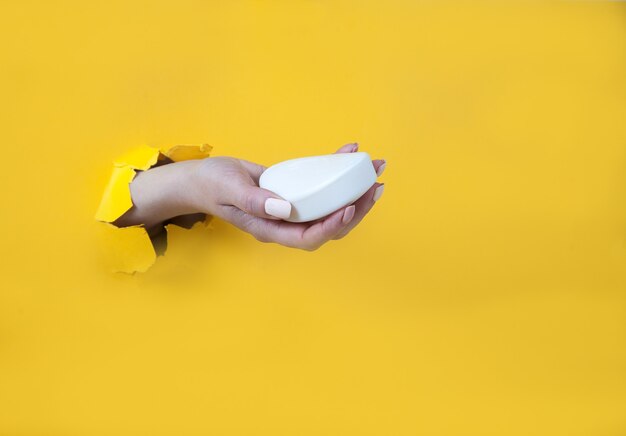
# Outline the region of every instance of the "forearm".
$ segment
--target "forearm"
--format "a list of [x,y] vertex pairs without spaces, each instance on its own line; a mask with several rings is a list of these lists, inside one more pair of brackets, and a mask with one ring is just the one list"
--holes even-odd
[[192,160],[155,167],[139,173],[134,179],[130,185],[133,207],[115,222],[116,226],[123,227],[143,224],[150,231],[167,220],[177,216],[195,213],[200,211],[194,209],[193,195],[192,190],[193,184],[191,180],[198,161]]

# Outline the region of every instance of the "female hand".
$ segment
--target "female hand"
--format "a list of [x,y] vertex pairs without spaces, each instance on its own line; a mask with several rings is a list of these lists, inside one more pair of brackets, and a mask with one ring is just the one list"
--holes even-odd
[[[291,205],[270,191],[258,187],[259,178],[266,168],[254,163],[229,157],[212,157],[206,159],[180,162],[153,168],[137,175],[130,186],[134,206],[114,224],[121,226],[143,224],[150,230],[160,226],[165,221],[174,217],[198,213],[210,214],[225,220],[252,235],[261,242],[274,242],[285,246],[309,250],[315,250],[328,241],[344,237],[362,220],[382,194],[385,185],[376,183],[357,201],[317,221],[305,223],[293,223],[280,220],[289,216]],[[379,176],[385,168],[385,160],[373,160],[372,165]],[[339,149],[337,153],[355,152],[358,148],[357,144],[347,144]]]

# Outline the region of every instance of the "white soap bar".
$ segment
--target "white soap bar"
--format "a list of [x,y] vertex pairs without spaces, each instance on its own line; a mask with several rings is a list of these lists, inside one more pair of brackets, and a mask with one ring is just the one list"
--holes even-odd
[[271,191],[293,204],[291,214],[287,221],[296,222],[302,222],[311,221],[325,216],[353,202],[362,196],[375,182],[377,177],[369,155],[364,152],[325,155],[301,158],[285,161],[272,166],[261,175],[259,182],[260,187]]

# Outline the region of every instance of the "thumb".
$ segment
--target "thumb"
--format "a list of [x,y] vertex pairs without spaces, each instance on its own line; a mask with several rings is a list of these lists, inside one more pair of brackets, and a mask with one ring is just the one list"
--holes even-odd
[[292,207],[289,202],[280,198],[271,191],[254,186],[245,186],[236,197],[237,198],[233,205],[251,215],[262,218],[271,219],[288,219],[291,214]]

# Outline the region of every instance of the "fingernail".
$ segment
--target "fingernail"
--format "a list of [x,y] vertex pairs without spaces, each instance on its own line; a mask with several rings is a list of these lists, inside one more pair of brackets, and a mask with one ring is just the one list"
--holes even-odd
[[352,205],[345,209],[342,219],[342,223],[344,224],[348,224],[353,218],[355,214],[355,207],[356,206]]
[[376,175],[380,177],[384,171],[386,167],[386,161],[383,160],[383,161],[382,165],[380,165],[376,173],[378,174]]
[[359,144],[358,143],[354,143],[352,147],[351,152],[356,152],[358,149],[359,148]]
[[289,202],[281,199],[268,198],[265,203],[265,212],[269,215],[282,219],[286,219],[290,217],[292,205]]
[[378,201],[381,197],[384,191],[384,184],[382,184],[377,188],[376,189],[373,197],[373,201],[375,202]]

